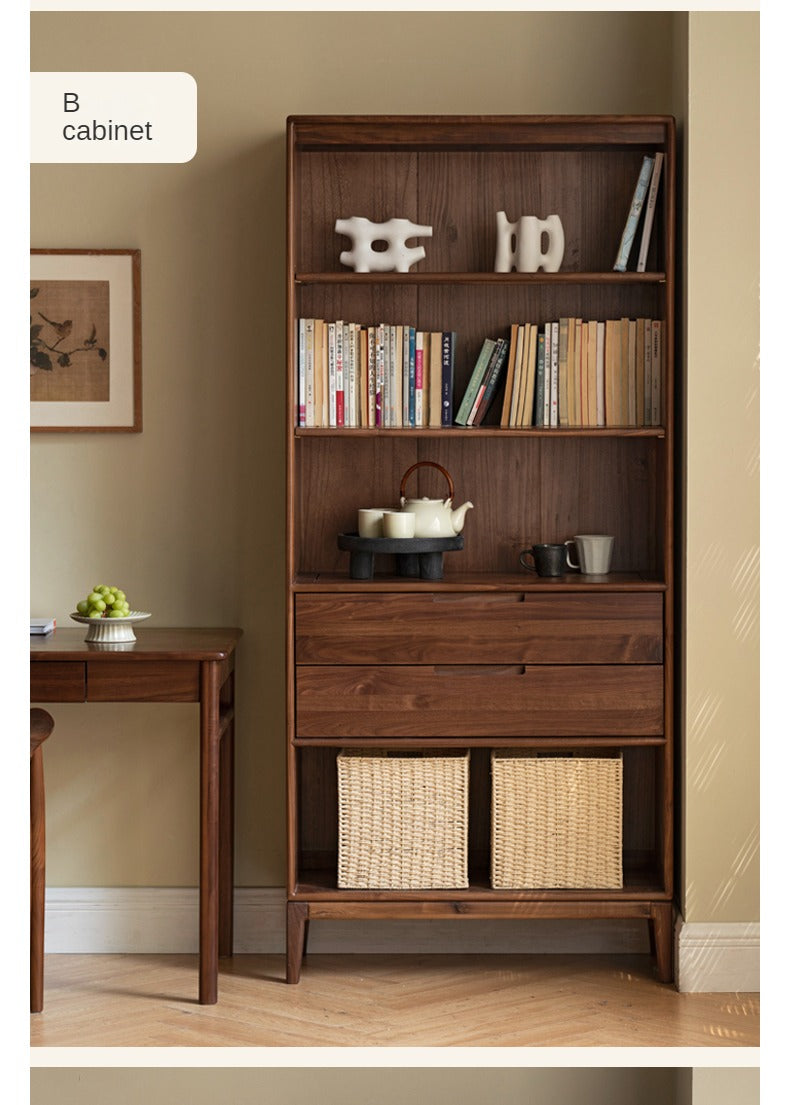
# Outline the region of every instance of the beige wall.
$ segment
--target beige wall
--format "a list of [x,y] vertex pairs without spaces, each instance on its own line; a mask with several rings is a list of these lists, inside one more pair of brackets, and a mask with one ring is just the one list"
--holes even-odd
[[[470,1069],[198,1069],[50,1069],[31,1070],[31,1105],[104,1105],[111,1100],[116,1105],[167,1105],[188,1101],[190,1105],[216,1105],[221,1101],[237,1105],[361,1105],[402,1105],[403,1101],[430,1102],[434,1105],[476,1105],[493,1099],[500,1105],[588,1105],[672,1105],[675,1100],[675,1071],[671,1069]],[[751,1099],[741,1099],[741,1105],[752,1105]]]
[[759,245],[759,22],[754,13],[699,13],[689,13],[687,147],[687,297],[686,568],[684,854],[683,909],[687,922],[758,920],[759,744]]
[[[31,200],[32,245],[141,248],[143,261],[144,432],[140,435],[34,435],[31,446],[31,587],[36,607],[65,621],[77,598],[100,579],[123,586],[138,606],[154,611],[153,624],[237,624],[244,628],[238,680],[237,884],[244,886],[283,884],[283,501],[284,127],[287,114],[316,112],[675,113],[686,74],[677,72],[676,40],[688,17],[664,12],[408,13],[75,13],[34,13],[31,34],[33,70],[185,70],[197,79],[199,112],[198,153],[184,166],[33,166]],[[707,730],[695,721],[691,744],[699,807],[690,811],[690,903],[699,917],[753,919],[758,908],[754,881],[725,898],[715,888],[732,873],[757,821],[757,800],[751,777],[756,724],[749,710],[719,689],[746,683],[745,698],[754,697],[753,665],[743,668],[745,623],[732,620],[745,595],[715,588],[716,572],[698,580],[706,551],[716,546],[735,482],[745,504],[753,492],[738,460],[752,464],[754,437],[739,433],[722,469],[719,433],[731,429],[743,397],[728,382],[745,386],[752,361],[714,356],[708,325],[688,330],[695,368],[690,456],[695,521],[687,536],[695,575],[690,625],[689,717],[706,701],[717,707]],[[197,788],[193,706],[56,707],[57,731],[47,751],[49,880],[52,885],[194,885],[197,878]],[[717,73],[716,50],[727,59],[716,79],[724,86],[731,62],[751,73],[756,16],[691,15],[693,61]],[[725,282],[710,219],[704,248],[693,253],[694,310],[719,319],[716,295],[703,289]],[[731,146],[718,131],[690,160],[704,186],[691,200],[710,200],[710,166]],[[720,608],[728,631],[722,651],[707,644],[707,607]],[[752,546],[751,520],[743,519],[743,548],[728,557],[734,570]],[[711,405],[713,381],[729,412],[724,424]],[[749,159],[734,166],[745,189],[752,188]],[[738,336],[754,357],[753,318]],[[702,113],[701,88],[691,80],[692,110]],[[697,33],[699,19],[711,20],[712,38]],[[744,21],[747,45],[728,21]],[[562,65],[545,65],[560,44]]]

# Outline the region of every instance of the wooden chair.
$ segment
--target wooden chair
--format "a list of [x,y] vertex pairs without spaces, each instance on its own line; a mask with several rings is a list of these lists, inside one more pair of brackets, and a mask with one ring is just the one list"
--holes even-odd
[[31,1013],[41,1012],[43,1008],[44,942],[45,888],[45,801],[42,744],[50,735],[54,726],[53,718],[45,709],[31,707],[30,712],[30,1009]]

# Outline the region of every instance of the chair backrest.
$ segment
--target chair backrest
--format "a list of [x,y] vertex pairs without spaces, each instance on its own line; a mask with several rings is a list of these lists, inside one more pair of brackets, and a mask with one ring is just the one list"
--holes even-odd
[[31,706],[30,713],[30,755],[32,757],[41,744],[49,737],[54,727],[54,720],[50,714],[44,709]]

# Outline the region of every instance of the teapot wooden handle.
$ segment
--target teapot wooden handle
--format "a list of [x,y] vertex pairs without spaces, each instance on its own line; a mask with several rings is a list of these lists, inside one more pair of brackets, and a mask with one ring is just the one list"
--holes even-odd
[[402,478],[400,486],[400,499],[405,498],[405,491],[406,483],[411,474],[417,469],[421,467],[428,466],[438,469],[444,476],[447,480],[449,493],[448,497],[451,501],[454,496],[454,486],[452,478],[447,470],[441,465],[435,462],[426,460],[417,462],[410,467],[405,473]]

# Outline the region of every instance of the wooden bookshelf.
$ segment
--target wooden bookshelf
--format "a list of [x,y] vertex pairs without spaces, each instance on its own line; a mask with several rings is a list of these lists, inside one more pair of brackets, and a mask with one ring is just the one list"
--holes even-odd
[[[675,132],[671,117],[294,117],[288,121],[287,428],[287,502],[288,980],[299,981],[308,920],[423,917],[642,918],[650,925],[659,979],[672,981],[673,837],[673,361]],[[457,333],[453,410],[457,410],[483,338],[508,335],[511,323],[553,321],[565,315],[590,319],[650,317],[664,322],[662,426],[501,429],[496,418],[477,428],[379,429],[298,427],[294,329],[299,318],[348,319],[373,325],[381,321]],[[342,748],[400,750],[470,749],[469,838],[470,887],[456,890],[338,890],[338,830],[337,752]],[[490,882],[490,755],[492,748],[525,748],[551,753],[618,752],[623,761],[622,888],[494,890]],[[402,474],[420,459],[437,462],[453,475],[457,504],[470,499],[462,551],[446,554],[441,582],[397,577],[392,558],[377,558],[373,580],[354,581],[336,536],[355,531],[358,507],[396,505]],[[354,274],[339,262],[346,240],[334,232],[335,220],[354,214],[379,222],[398,216],[434,227],[424,258],[406,274]],[[565,231],[565,256],[560,273],[493,274],[497,209],[510,216],[559,214]],[[580,532],[615,535],[613,571],[601,579],[570,574],[557,580],[538,579],[519,568],[518,553],[535,541],[562,541]],[[666,154],[646,273],[611,271],[642,156],[659,150]],[[445,497],[439,474],[423,467],[411,495]]]

